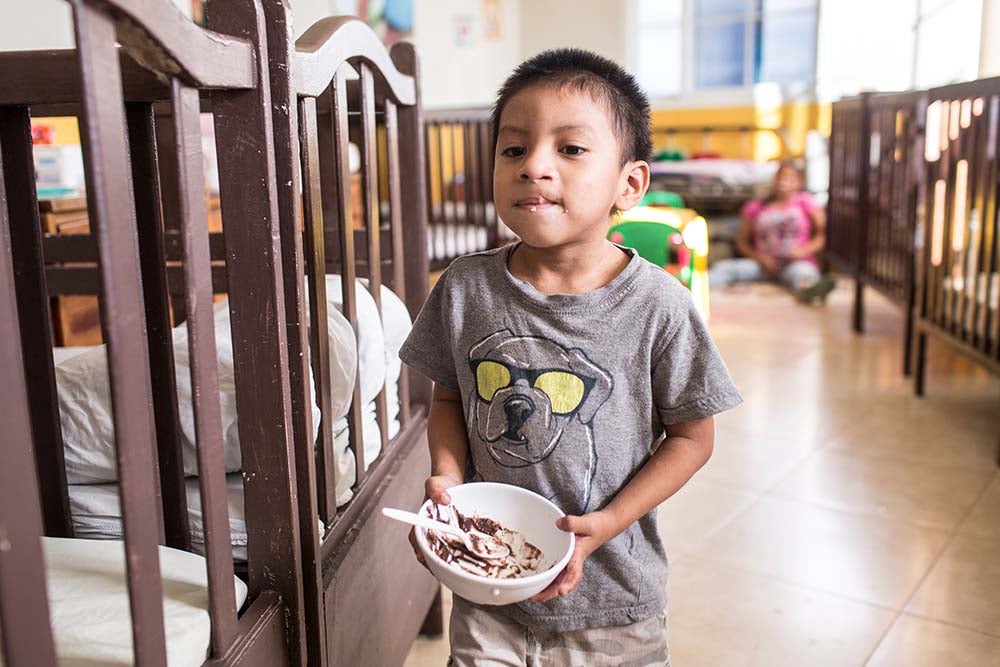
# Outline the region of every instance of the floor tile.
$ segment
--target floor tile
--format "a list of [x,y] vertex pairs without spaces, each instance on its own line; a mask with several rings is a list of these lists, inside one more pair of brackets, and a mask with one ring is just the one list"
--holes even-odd
[[955,538],[920,587],[907,608],[908,612],[924,617],[949,623],[964,628],[1000,637],[1000,539],[988,539],[960,536]]
[[905,614],[896,623],[888,635],[882,642],[866,667],[894,667],[903,665],[912,667],[1000,667],[1000,638],[985,635],[942,623]]
[[718,531],[696,550],[697,556],[811,588],[894,609],[900,609],[916,588],[943,549],[949,537],[947,532],[880,518],[827,509],[792,500],[765,496]]
[[966,536],[1000,539],[1000,473],[998,473],[991,484],[982,496],[968,517],[959,529],[959,534]]
[[672,663],[686,667],[825,666],[861,665],[895,617],[894,612],[799,587],[727,567],[686,558],[672,567],[668,588],[670,603],[670,635]]
[[789,475],[773,492],[777,495],[803,500],[833,508],[911,522],[920,525],[948,530],[955,528],[964,518],[996,474],[989,468],[969,468],[938,466],[880,458],[872,458],[851,452],[826,450],[817,452]]
[[708,479],[700,472],[684,487],[659,507],[657,518],[658,527],[668,555],[680,554],[696,548],[705,539],[757,499],[757,494],[729,487]]

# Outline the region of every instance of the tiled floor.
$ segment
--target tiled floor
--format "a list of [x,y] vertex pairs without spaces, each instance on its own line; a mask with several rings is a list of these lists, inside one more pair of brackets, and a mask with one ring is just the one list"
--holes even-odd
[[[927,397],[917,400],[901,371],[901,311],[869,292],[866,336],[850,332],[850,289],[844,283],[825,307],[801,307],[775,287],[757,286],[713,293],[711,331],[746,399],[744,405],[717,418],[716,451],[706,468],[659,510],[661,531],[671,557],[670,624],[673,663],[678,667],[769,666],[1000,666],[1000,476],[996,462],[1000,433],[1000,380],[931,341]],[[447,640],[420,640],[414,646],[406,667],[444,666],[447,656]]]

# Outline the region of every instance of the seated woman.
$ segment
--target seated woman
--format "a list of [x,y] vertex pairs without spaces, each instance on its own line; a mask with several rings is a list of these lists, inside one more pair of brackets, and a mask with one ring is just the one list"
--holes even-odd
[[802,175],[793,163],[786,161],[780,165],[775,175],[771,194],[767,198],[752,200],[743,207],[741,214],[742,222],[737,243],[741,258],[720,260],[709,269],[709,285],[724,286],[739,282],[778,280],[789,288],[800,301],[824,300],[834,286],[833,277],[821,275],[814,255],[824,247],[826,222],[824,211],[807,192],[802,192]]

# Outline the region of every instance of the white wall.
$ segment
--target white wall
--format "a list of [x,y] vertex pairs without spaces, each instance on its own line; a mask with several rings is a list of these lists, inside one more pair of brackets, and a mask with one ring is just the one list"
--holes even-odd
[[982,24],[979,66],[978,77],[985,77],[1000,76],[1000,31],[1000,0],[983,0]]
[[[72,48],[74,44],[70,4],[65,0],[1,0],[0,5],[0,50],[35,50]],[[190,17],[191,0],[173,0]]]
[[[500,38],[488,38],[484,33],[483,2],[467,0],[415,0],[413,39],[421,64],[423,105],[428,108],[465,107],[488,106],[492,104],[497,90],[504,79],[520,61],[522,40],[520,16],[523,4],[531,4],[535,0],[497,0],[500,18]],[[457,36],[457,25],[469,26],[468,39],[460,43]]]
[[628,29],[628,10],[627,0],[525,0],[522,4],[521,18],[522,32],[521,61],[547,49],[565,47],[575,47],[594,51],[625,66],[627,57],[626,40]]

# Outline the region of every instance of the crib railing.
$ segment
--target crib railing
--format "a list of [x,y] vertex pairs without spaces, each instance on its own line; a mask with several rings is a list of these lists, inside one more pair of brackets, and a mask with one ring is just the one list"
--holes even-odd
[[[157,150],[173,152],[183,276],[191,366],[201,503],[204,523],[211,629],[210,655],[219,659],[263,637],[298,665],[302,612],[300,564],[290,428],[290,399],[274,186],[274,155],[270,140],[270,105],[260,8],[255,2],[230,1],[218,34],[197,27],[170,3],[148,3],[135,0],[72,0],[76,51],[11,55],[25,70],[0,65],[0,80],[10,76],[24,85],[3,85],[0,133],[6,191],[4,222],[10,224],[10,247],[3,248],[4,277],[13,273],[13,288],[3,294],[19,294],[17,313],[3,319],[20,333],[0,340],[6,358],[21,357],[21,366],[4,363],[14,397],[1,408],[12,413],[8,424],[23,425],[25,397],[32,424],[13,439],[22,458],[33,449],[46,504],[46,533],[71,536],[49,330],[47,293],[31,156],[29,111],[63,104],[62,112],[80,116],[93,247],[97,260],[102,327],[108,360],[135,660],[139,664],[166,664],[166,653],[158,544],[189,547],[170,337]],[[230,217],[226,269],[231,290],[232,329],[243,345],[235,354],[247,506],[267,506],[256,525],[249,521],[249,574],[252,605],[237,621],[217,384],[209,241],[204,204],[199,119],[199,90],[212,90],[219,131],[218,147],[223,205]],[[53,654],[47,618],[31,632],[15,632],[19,622],[8,615],[13,597],[46,600],[44,584],[25,596],[6,586],[0,588],[7,665],[36,664]],[[37,555],[38,532],[17,527],[32,523],[24,498],[2,504],[4,531],[21,539],[13,553]],[[175,143],[156,146],[152,102],[169,101]],[[29,479],[28,467],[4,468]],[[131,59],[156,75],[143,74]]]
[[833,104],[830,159],[831,167],[827,254],[834,265],[853,276],[855,281],[853,328],[860,333],[864,328],[864,287],[871,287],[902,307],[906,316],[903,352],[903,372],[909,376],[913,325],[912,309],[914,296],[914,239],[922,177],[919,162],[926,94],[919,91],[907,93],[865,94]]
[[490,109],[475,109],[453,109],[429,111],[424,114],[427,175],[428,252],[432,269],[444,268],[458,255],[493,248],[511,236],[499,220],[493,205],[493,146],[489,120]]
[[926,132],[923,150],[923,174],[926,180],[926,202],[919,237],[922,242],[919,253],[920,282],[917,300],[917,392],[923,394],[927,335],[932,335],[958,349],[996,373],[1000,373],[1000,234],[998,227],[998,194],[1000,190],[1000,161],[997,156],[1000,119],[1000,77],[931,89],[928,93]]
[[863,329],[863,287],[872,286],[902,306],[907,318],[904,349],[904,371],[909,372],[912,360],[916,365],[916,392],[923,395],[927,336],[932,335],[995,372],[1000,372],[1000,253],[997,210],[1000,168],[997,157],[1000,116],[1000,77],[920,91],[892,94],[866,94],[834,103],[831,142],[831,187],[828,247],[833,261],[856,278],[854,328]]

